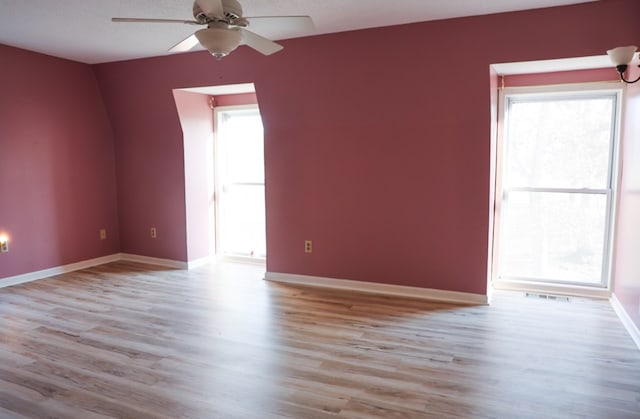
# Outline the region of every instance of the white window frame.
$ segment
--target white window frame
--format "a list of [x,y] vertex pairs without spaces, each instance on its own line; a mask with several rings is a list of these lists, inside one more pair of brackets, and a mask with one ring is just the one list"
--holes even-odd
[[[557,292],[592,297],[609,298],[611,291],[612,269],[616,206],[620,176],[620,129],[624,89],[617,83],[601,82],[563,85],[502,88],[499,95],[498,108],[498,132],[496,156],[495,204],[494,209],[494,233],[491,276],[493,289],[530,290],[540,292]],[[518,191],[529,192],[553,192],[606,194],[607,198],[605,228],[605,240],[600,284],[592,284],[558,281],[535,278],[498,278],[501,238],[501,229],[503,214],[503,205],[505,189],[503,184],[508,116],[507,110],[511,101],[547,98],[568,98],[600,97],[605,95],[614,97],[614,108],[612,118],[612,130],[609,154],[608,189],[509,188],[508,192]]]
[[[246,104],[242,105],[216,106],[213,111],[214,117],[214,137],[213,155],[214,167],[214,200],[215,222],[214,236],[215,246],[215,254],[217,259],[222,260],[249,263],[253,263],[261,265],[266,263],[266,258],[260,257],[247,257],[239,255],[225,255],[222,250],[222,226],[224,221],[224,217],[222,209],[221,198],[223,193],[222,188],[222,180],[224,177],[219,159],[221,152],[221,147],[219,137],[219,126],[221,128],[223,113],[231,111],[256,110],[260,115],[260,110],[258,104]],[[264,183],[240,183],[243,185],[263,186],[265,189],[265,206],[266,204],[266,178]]]

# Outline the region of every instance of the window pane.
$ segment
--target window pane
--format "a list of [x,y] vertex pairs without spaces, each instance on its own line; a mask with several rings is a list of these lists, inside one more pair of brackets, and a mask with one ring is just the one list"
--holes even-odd
[[555,100],[511,100],[508,112],[508,140],[506,148],[505,185],[509,187],[530,187],[581,188],[604,189],[608,187],[608,174],[611,138],[611,124],[615,102],[613,97]]
[[502,226],[503,230],[501,248],[499,277],[546,279],[572,282],[601,283],[601,276],[604,245],[607,195],[601,194],[589,194],[534,192],[509,192],[505,199],[505,212]]
[[266,236],[265,215],[264,186],[242,185],[228,186],[225,191],[223,212],[224,222],[224,247],[223,252],[228,255],[266,257]]
[[264,153],[263,128],[260,114],[256,111],[228,111],[224,113],[222,131],[225,139],[226,171],[226,183],[264,183]]

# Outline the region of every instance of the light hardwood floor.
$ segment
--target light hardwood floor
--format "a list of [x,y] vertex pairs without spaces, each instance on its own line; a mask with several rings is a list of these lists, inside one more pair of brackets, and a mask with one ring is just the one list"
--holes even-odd
[[607,302],[573,299],[569,303],[526,298],[521,294],[497,293],[491,306],[466,307],[262,282],[263,267],[228,264],[209,265],[190,271],[170,270],[120,262],[0,290],[0,418],[332,418],[640,418],[640,354]]

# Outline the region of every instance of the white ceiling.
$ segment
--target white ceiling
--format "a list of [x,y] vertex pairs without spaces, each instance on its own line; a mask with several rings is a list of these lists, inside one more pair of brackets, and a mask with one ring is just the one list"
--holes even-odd
[[[0,0],[0,43],[90,64],[162,55],[168,54],[166,50],[195,31],[193,26],[178,24],[153,24],[111,23],[110,17],[133,17],[191,19],[192,0]],[[241,0],[245,16],[309,15],[313,18],[316,28],[314,33],[289,33],[276,31],[260,34],[274,40],[423,21],[547,7],[587,2],[592,0],[272,0],[268,1],[252,0]]]

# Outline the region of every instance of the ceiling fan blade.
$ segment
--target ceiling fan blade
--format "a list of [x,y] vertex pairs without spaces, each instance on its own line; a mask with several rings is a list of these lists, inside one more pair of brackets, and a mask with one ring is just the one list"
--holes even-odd
[[265,55],[270,55],[279,51],[283,49],[283,46],[272,41],[257,34],[243,28],[239,28],[242,33],[242,43],[252,48]]
[[112,22],[122,22],[145,23],[176,23],[191,24],[195,24],[197,25],[201,23],[195,21],[186,20],[170,19],[158,19],[136,18],[127,18],[115,17],[111,18]]
[[172,47],[167,51],[172,52],[185,52],[189,51],[195,47],[199,42],[194,33],[188,37]]
[[221,0],[195,0],[198,5],[203,12],[208,16],[219,17],[224,17],[224,12],[223,5]]
[[298,32],[306,34],[315,30],[315,26],[310,16],[263,16],[259,17],[246,17],[245,19],[249,21],[249,29],[258,33],[267,33],[283,31],[288,32]]

